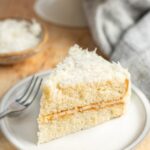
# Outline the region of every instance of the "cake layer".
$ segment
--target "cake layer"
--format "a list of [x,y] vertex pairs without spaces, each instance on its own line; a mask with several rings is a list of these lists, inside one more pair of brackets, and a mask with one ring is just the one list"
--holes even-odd
[[62,118],[67,117],[70,115],[74,115],[76,113],[80,112],[82,113],[86,111],[90,111],[92,110],[99,111],[101,109],[115,105],[121,104],[125,104],[124,103],[123,99],[119,100],[113,101],[102,102],[96,103],[91,103],[90,105],[86,105],[82,106],[74,107],[70,109],[63,110],[55,112],[51,112],[50,114],[46,115],[42,115],[38,118],[38,122],[41,123],[47,123],[52,121],[53,120]]
[[[128,79],[126,79],[121,82],[115,81],[109,81],[98,83],[100,82],[94,83],[87,83],[78,85],[70,86],[64,86],[58,85],[55,87],[55,91],[51,89],[45,85],[43,88],[43,94],[41,102],[41,107],[40,114],[45,115],[47,115],[53,112],[56,112],[61,111],[67,109],[71,109],[74,107],[82,106],[86,105],[90,105],[90,103],[95,103],[111,101],[116,101],[122,99],[127,94],[130,89],[129,88],[129,84],[130,84]],[[52,95],[55,93],[56,96]]]
[[86,111],[81,113],[81,112],[76,113],[73,115],[69,115],[66,117],[60,118],[56,120],[54,120],[50,121],[52,122],[39,124],[39,128],[40,132],[38,132],[38,138],[39,143],[42,143],[47,142],[53,139],[64,136],[71,133],[94,126],[105,121],[107,121],[113,118],[118,117],[122,115],[124,111],[124,107],[125,105],[121,103],[121,104],[112,105],[101,109],[97,111],[95,110]]

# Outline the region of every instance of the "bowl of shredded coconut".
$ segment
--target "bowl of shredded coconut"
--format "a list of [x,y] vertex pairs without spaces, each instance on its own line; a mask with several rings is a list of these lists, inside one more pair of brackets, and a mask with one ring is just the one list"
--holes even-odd
[[30,19],[7,18],[9,19],[1,19],[0,22],[0,64],[10,64],[19,62],[33,55],[42,50],[43,50],[43,46],[45,45],[48,40],[48,34],[46,31],[46,30],[45,26],[44,26],[36,20],[34,19],[28,20]]

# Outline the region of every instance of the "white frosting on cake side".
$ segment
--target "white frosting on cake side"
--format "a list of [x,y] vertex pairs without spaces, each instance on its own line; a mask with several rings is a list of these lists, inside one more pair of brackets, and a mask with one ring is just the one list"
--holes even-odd
[[100,82],[110,80],[119,80],[124,82],[125,79],[129,79],[131,77],[130,76],[127,70],[121,67],[121,65],[113,62],[114,63],[111,63],[107,61],[103,58],[101,56],[97,55],[95,51],[92,51],[84,50],[77,45],[75,45],[69,49],[69,52],[67,57],[60,63],[59,63],[55,69],[53,69],[50,75],[45,81],[44,83],[52,88],[57,83],[65,85],[85,83],[94,82]]

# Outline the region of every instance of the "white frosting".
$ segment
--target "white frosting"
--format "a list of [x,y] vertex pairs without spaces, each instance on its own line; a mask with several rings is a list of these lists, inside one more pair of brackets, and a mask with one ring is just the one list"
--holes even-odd
[[42,31],[40,24],[38,23],[34,20],[31,22],[29,22],[25,20],[7,19],[6,20],[0,21],[0,53],[5,53],[24,50],[30,48],[34,47],[39,43],[40,39],[41,29]]
[[119,80],[123,82],[127,78],[129,78],[129,74],[127,70],[121,67],[122,66],[118,63],[119,64],[113,63],[111,63],[107,61],[100,56],[97,55],[95,51],[89,52],[91,51],[86,50],[82,50],[78,45],[74,45],[76,46],[71,47],[69,51],[68,55],[61,64],[60,62],[54,70],[52,70],[51,74],[47,80],[45,80],[45,84],[49,86],[51,88],[55,87],[55,86],[57,83],[65,85],[71,84],[94,82],[110,80]]

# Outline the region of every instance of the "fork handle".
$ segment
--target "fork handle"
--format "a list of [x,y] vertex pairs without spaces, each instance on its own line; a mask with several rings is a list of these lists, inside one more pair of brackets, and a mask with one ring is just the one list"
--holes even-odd
[[5,110],[4,111],[0,113],[0,119],[4,118],[5,117],[9,114],[10,114],[11,111],[7,109]]

